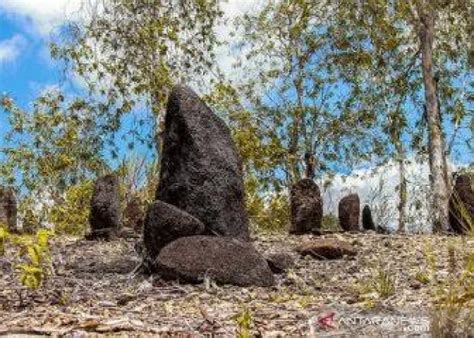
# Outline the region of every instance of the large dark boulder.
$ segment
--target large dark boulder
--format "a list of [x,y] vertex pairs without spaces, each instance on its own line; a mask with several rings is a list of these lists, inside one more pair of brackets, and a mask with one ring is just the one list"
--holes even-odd
[[231,284],[241,286],[271,286],[274,282],[274,278],[269,266],[266,261],[253,247],[249,242],[243,242],[233,238],[212,236],[193,236],[189,237],[183,237],[172,242],[162,249],[155,262],[155,268],[164,279],[175,279],[193,283],[197,283],[208,277],[220,284]]
[[376,230],[375,225],[373,221],[371,210],[369,206],[370,205],[365,205],[362,212],[362,224],[364,229],[367,230]]
[[474,192],[471,177],[467,174],[462,174],[457,176],[449,204],[449,220],[452,231],[458,234],[466,234],[470,230],[470,226],[473,226],[474,214]]
[[340,200],[338,208],[339,214],[339,221],[341,228],[345,231],[359,231],[360,202],[358,194],[351,194],[346,196]]
[[186,212],[170,204],[157,200],[149,207],[144,224],[143,238],[148,258],[154,260],[162,248],[167,244],[181,237],[203,234],[205,228],[204,224],[200,221]]
[[90,239],[100,239],[98,238],[109,239],[115,235],[116,235],[121,225],[120,195],[119,188],[119,180],[117,176],[113,174],[111,174],[98,178],[95,183],[91,201],[91,207],[89,221],[91,228],[91,232],[87,237]]
[[6,226],[7,229],[12,232],[18,232],[17,225],[17,206],[16,195],[14,189],[10,187],[0,187],[0,224]]
[[202,221],[206,227],[206,234],[236,237],[245,240],[249,238],[248,219],[244,203],[244,189],[241,162],[231,137],[230,131],[223,121],[213,113],[209,107],[189,88],[182,86],[177,86],[172,91],[169,98],[166,116],[162,154],[160,179],[156,195],[156,199],[169,203],[187,212]]
[[290,193],[291,224],[290,231],[291,234],[307,234],[313,232],[317,233],[320,231],[323,214],[323,206],[319,188],[317,184],[311,179],[306,178],[299,181],[292,186]]

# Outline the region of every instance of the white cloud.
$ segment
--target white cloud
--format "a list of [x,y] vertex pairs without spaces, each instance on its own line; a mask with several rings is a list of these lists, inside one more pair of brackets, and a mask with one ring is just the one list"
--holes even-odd
[[[338,215],[338,204],[341,198],[350,193],[358,193],[361,203],[361,209],[367,203],[371,208],[375,222],[393,231],[398,228],[398,211],[399,195],[398,186],[400,182],[398,163],[392,161],[380,167],[355,171],[349,176],[337,174],[331,179],[331,183],[323,192],[324,214]],[[426,161],[421,162],[410,159],[405,162],[407,186],[406,226],[408,231],[417,231],[430,232],[430,204],[431,190],[429,180],[429,167]],[[455,172],[460,166],[450,163],[450,171]],[[324,179],[317,183],[322,187]]]
[[76,14],[80,8],[81,0],[0,0],[0,11],[17,19],[25,26],[23,27],[33,33],[45,36],[51,33],[54,29],[62,24]]
[[5,40],[0,41],[0,65],[10,62],[15,61],[19,56],[26,45],[26,40],[23,36],[16,34],[12,38]]

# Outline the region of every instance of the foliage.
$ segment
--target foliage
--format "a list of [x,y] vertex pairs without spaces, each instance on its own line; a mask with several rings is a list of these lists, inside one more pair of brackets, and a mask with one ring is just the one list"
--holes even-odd
[[321,230],[326,231],[339,231],[341,230],[338,217],[331,213],[331,214],[324,215],[322,218]]
[[368,305],[372,304],[372,306],[377,298],[387,298],[395,293],[395,278],[391,276],[389,272],[381,267],[371,269],[372,272],[371,277],[365,280],[359,281],[355,286],[355,290],[358,295],[367,302]]
[[274,194],[262,195],[259,191],[259,182],[257,178],[251,176],[246,179],[246,205],[251,224],[255,231],[263,232],[267,231],[274,232],[283,232],[288,229],[289,221],[289,202],[287,194],[283,192],[275,192]]
[[[136,122],[138,126],[143,126],[149,117],[155,122],[155,142],[159,141],[159,119],[165,105],[169,90],[175,84],[196,80],[211,70],[214,57],[213,48],[217,42],[214,27],[222,14],[217,0],[193,0],[182,2],[170,0],[163,1],[93,0],[89,7],[85,1],[83,11],[88,11],[89,20],[72,22],[63,31],[62,40],[51,45],[52,57],[66,62],[72,72],[84,80],[90,91],[103,105],[102,115],[107,115],[109,132],[118,130],[121,117],[137,106],[144,103],[152,109],[153,115],[146,118],[139,117]],[[143,137],[138,129],[132,129],[129,136],[141,142],[149,141],[148,137]]]
[[[467,251],[463,260],[464,243],[454,243],[448,248],[449,264],[448,276],[446,280],[438,280],[438,285],[433,299],[435,306],[431,323],[433,332],[437,332],[441,336],[463,336],[472,331],[472,326],[474,323],[474,314],[472,311],[472,303],[474,300],[474,253]],[[459,269],[458,259],[461,259],[462,265],[461,269]],[[436,274],[436,270],[432,273]]]
[[47,192],[50,198],[56,198],[67,187],[103,169],[106,165],[101,157],[101,152],[103,141],[99,132],[101,121],[95,114],[95,108],[85,100],[79,98],[68,101],[60,91],[52,90],[42,94],[34,101],[32,111],[23,111],[11,98],[6,96],[0,97],[1,107],[7,112],[11,129],[5,136],[6,143],[2,151],[4,159],[0,165],[0,178],[10,184],[17,183],[18,188],[26,188],[28,192],[39,191]]
[[327,2],[291,1],[274,1],[266,3],[260,11],[246,14],[236,22],[236,34],[240,34],[239,46],[243,57],[237,65],[244,75],[237,85],[237,90],[248,105],[260,139],[278,145],[277,158],[273,172],[273,179],[281,185],[288,187],[302,176],[305,168],[307,176],[312,177],[316,171],[318,175],[329,170],[336,160],[345,161],[348,166],[350,158],[368,155],[367,151],[361,152],[359,146],[368,146],[359,127],[371,124],[370,119],[365,119],[362,124],[354,113],[344,109],[341,99],[336,94],[344,90],[344,86],[338,80],[326,61],[330,38],[326,33],[330,12],[326,9]]
[[240,313],[235,316],[235,320],[237,324],[237,331],[236,336],[240,338],[248,338],[252,337],[251,330],[254,321],[252,313],[248,308],[244,308]]
[[77,184],[69,187],[68,187],[64,193],[64,198],[53,205],[49,213],[49,221],[54,225],[55,233],[60,234],[77,235],[84,235],[89,224],[89,218],[90,200],[92,196],[93,186],[93,182],[89,180],[85,180]]
[[5,227],[0,227],[0,254],[4,255],[7,243],[12,245],[18,249],[17,255],[21,262],[22,263],[16,265],[16,268],[20,282],[26,287],[31,290],[35,290],[40,287],[50,271],[51,261],[50,263],[49,240],[53,233],[51,231],[43,229],[39,230],[35,235],[21,235],[9,234]]

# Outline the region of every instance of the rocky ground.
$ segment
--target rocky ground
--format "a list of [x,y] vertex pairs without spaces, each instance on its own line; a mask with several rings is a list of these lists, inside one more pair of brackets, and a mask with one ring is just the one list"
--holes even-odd
[[[313,240],[313,236],[260,235],[255,237],[255,245],[261,253],[287,252],[293,256],[295,264],[288,272],[277,276],[277,284],[269,288],[220,286],[207,279],[197,285],[180,284],[133,272],[141,260],[134,249],[135,239],[107,242],[57,238],[52,245],[53,273],[39,290],[30,292],[20,287],[7,255],[0,259],[0,335],[49,335],[94,336],[99,335],[156,336],[160,334],[167,336],[195,336],[205,334],[246,337],[246,334],[266,336],[301,336],[380,335],[407,336],[417,331],[429,337],[426,329],[432,320],[433,299],[449,285],[450,271],[460,271],[467,253],[474,253],[474,240],[469,238],[420,235],[403,236],[367,233],[363,234],[327,234],[322,237],[342,240],[352,245],[357,251],[357,256],[334,260],[317,260],[308,256],[302,257],[294,250],[299,244]],[[448,249],[453,245],[456,250],[449,260]],[[473,324],[463,320],[464,326]]]

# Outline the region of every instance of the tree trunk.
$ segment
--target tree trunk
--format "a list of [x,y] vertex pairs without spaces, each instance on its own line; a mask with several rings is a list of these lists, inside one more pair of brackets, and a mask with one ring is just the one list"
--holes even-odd
[[399,149],[398,154],[399,152],[399,157],[398,161],[399,165],[399,177],[400,181],[399,188],[399,201],[398,208],[399,216],[398,233],[405,233],[406,229],[406,215],[407,193],[407,189],[406,170],[404,160],[404,154],[402,149]]
[[433,51],[434,31],[435,17],[433,11],[429,9],[420,14],[421,23],[419,27],[419,35],[421,47],[422,59],[422,67],[427,116],[428,130],[430,165],[432,192],[432,203],[433,231],[438,232],[449,231],[448,216],[448,208],[449,196],[444,167],[444,151],[443,147],[444,143],[438,106],[436,88],[436,84],[433,72]]

